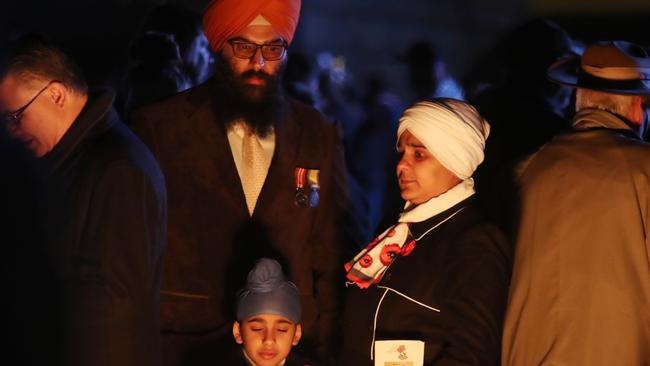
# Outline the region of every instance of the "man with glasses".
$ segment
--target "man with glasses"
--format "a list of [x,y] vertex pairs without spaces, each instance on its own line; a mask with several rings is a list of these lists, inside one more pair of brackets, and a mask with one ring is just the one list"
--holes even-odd
[[308,354],[315,349],[323,353],[329,350],[339,302],[343,261],[340,252],[347,242],[340,223],[347,204],[342,148],[337,128],[316,111],[299,102],[286,99],[281,92],[280,81],[299,16],[300,0],[215,0],[209,4],[204,15],[204,31],[216,55],[216,76],[207,83],[136,112],[132,117],[132,126],[158,159],[165,175],[169,192],[169,237],[163,272],[161,311],[165,362],[169,365],[181,365],[190,361],[218,364],[221,349],[234,346],[231,337],[234,293],[245,284],[247,270],[261,257],[275,258],[287,269],[291,280],[298,286],[304,311],[303,323],[304,335],[299,352]]
[[[163,176],[151,153],[120,121],[112,107],[113,95],[107,92],[90,93],[80,70],[68,56],[44,39],[29,35],[1,49],[9,52],[0,59],[0,113],[10,136],[23,143],[36,158],[38,180],[42,185],[36,195],[39,204],[37,217],[31,218],[33,230],[39,234],[37,242],[20,252],[25,258],[6,258],[7,261],[27,261],[26,269],[35,267],[30,262],[42,263],[42,267],[34,270],[50,285],[47,290],[33,295],[28,289],[39,288],[26,278],[35,274],[29,272],[15,280],[25,284],[5,298],[24,318],[23,338],[16,342],[33,350],[22,353],[19,364],[84,365],[155,365],[160,363],[159,320],[159,282],[166,227],[166,196]],[[44,318],[30,313],[34,308],[30,299],[36,299],[39,311],[51,316],[39,324],[33,320]]]

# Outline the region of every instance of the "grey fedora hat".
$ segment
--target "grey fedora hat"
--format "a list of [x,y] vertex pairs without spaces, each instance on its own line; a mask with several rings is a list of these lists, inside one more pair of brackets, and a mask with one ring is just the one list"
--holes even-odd
[[640,46],[624,41],[608,41],[588,46],[580,57],[576,56],[559,60],[550,67],[547,72],[547,77],[552,81],[566,86],[589,89],[616,94],[639,95],[650,94],[650,58],[645,50]]

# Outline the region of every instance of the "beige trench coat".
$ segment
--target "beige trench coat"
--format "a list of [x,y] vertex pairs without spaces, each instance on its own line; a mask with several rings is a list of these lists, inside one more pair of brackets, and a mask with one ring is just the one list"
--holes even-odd
[[557,137],[542,148],[522,165],[519,176],[521,185],[521,219],[517,239],[514,265],[502,345],[502,365],[530,366],[537,365],[650,365],[650,254],[647,231],[650,227],[650,145],[641,142],[621,119],[607,112],[595,110],[584,110],[575,115],[573,132]]

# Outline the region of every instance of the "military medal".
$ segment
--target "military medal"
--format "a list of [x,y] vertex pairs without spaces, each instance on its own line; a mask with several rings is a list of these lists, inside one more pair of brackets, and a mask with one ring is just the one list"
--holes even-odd
[[298,167],[296,167],[294,172],[296,188],[295,199],[296,206],[310,207],[314,208],[318,206],[320,199],[320,192],[319,175],[320,171],[317,169],[309,169]]
[[308,176],[308,180],[310,188],[309,201],[309,206],[313,208],[317,207],[320,199],[319,194],[320,190],[319,179],[319,170],[311,169],[313,170],[309,170]]
[[305,191],[305,186],[308,169],[297,167],[294,174],[295,178],[296,187],[295,200],[296,205],[301,206],[307,206],[309,202],[309,198]]

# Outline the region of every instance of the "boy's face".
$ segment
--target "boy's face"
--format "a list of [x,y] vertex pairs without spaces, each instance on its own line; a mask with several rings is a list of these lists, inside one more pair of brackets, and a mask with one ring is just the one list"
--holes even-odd
[[270,314],[259,314],[243,320],[241,324],[235,320],[233,327],[233,334],[235,339],[238,344],[243,344],[244,349],[249,358],[258,366],[276,366],[287,357],[292,347],[298,344],[301,337],[301,328],[300,324],[296,324],[286,317]]

